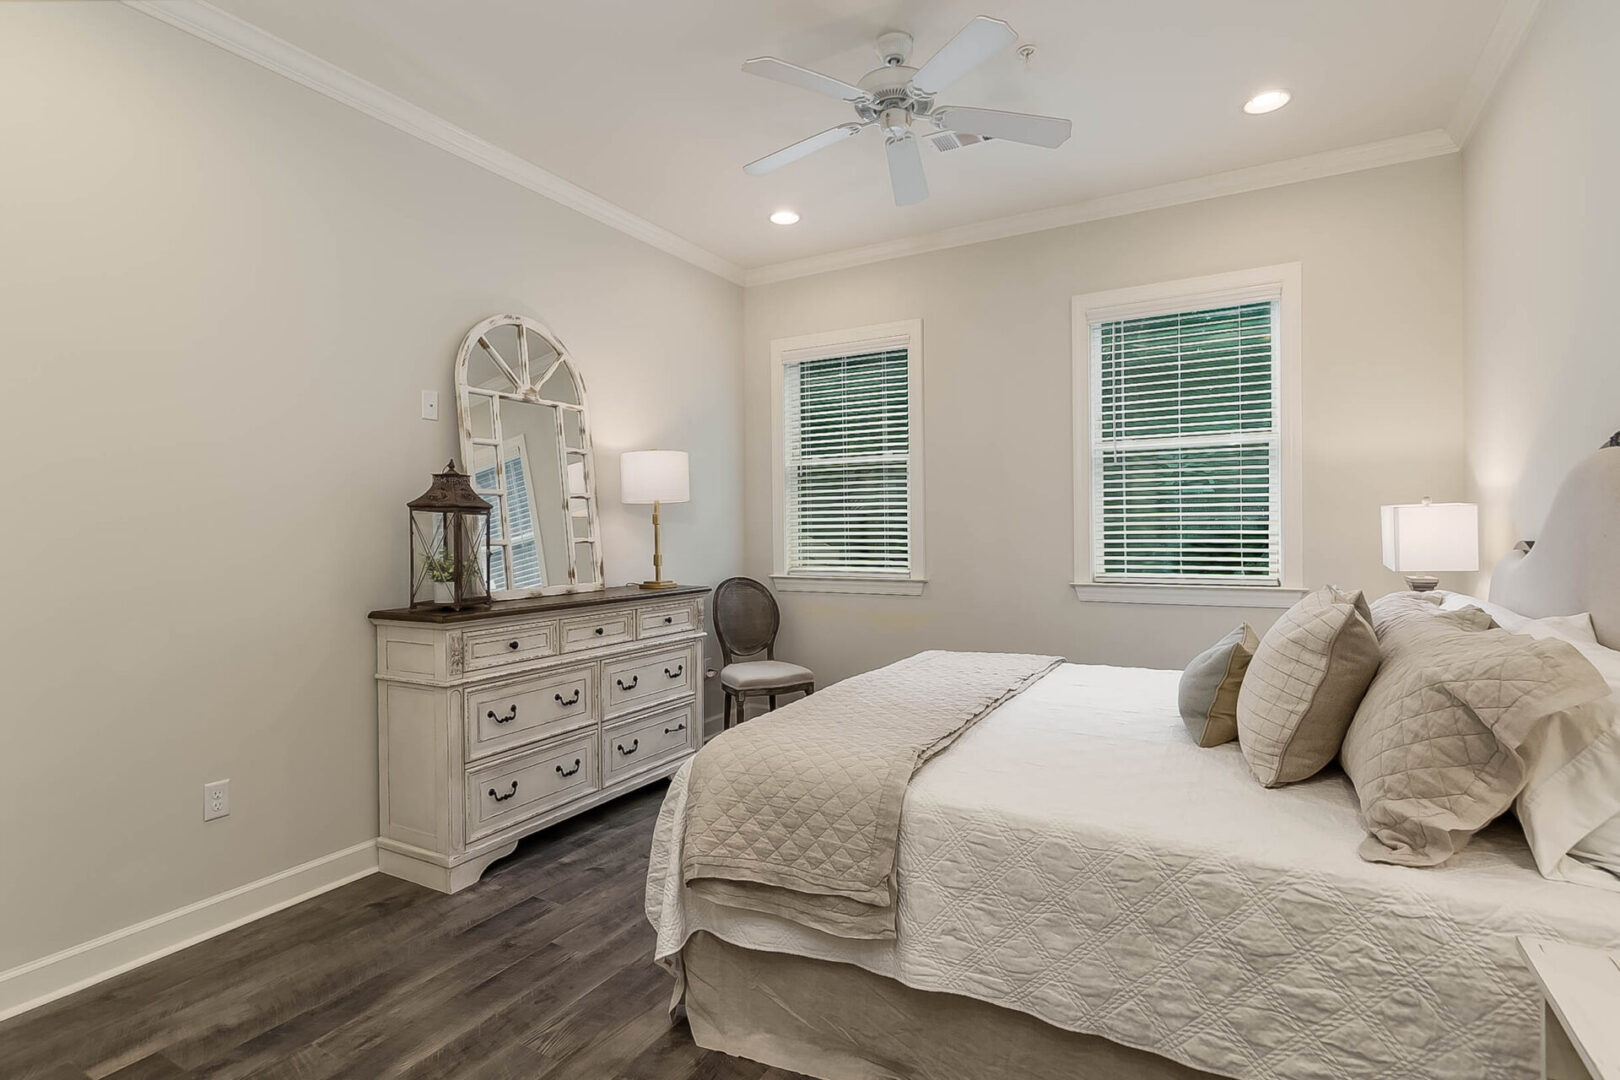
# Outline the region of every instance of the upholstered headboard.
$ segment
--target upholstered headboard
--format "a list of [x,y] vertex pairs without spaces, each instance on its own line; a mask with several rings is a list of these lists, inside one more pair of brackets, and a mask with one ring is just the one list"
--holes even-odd
[[1599,640],[1609,648],[1620,649],[1620,436],[1618,432],[1609,444],[1578,464],[1559,488],[1539,539],[1527,550],[1524,544],[1501,559],[1493,571],[1489,600],[1533,618],[1590,611]]

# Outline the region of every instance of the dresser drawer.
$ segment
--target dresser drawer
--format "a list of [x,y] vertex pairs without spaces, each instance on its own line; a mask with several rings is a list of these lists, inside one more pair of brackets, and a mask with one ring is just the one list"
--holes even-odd
[[674,700],[690,695],[696,683],[696,648],[686,645],[679,647],[607,661],[602,664],[604,716],[612,717],[621,715],[668,700]]
[[524,623],[467,633],[464,646],[465,670],[470,671],[493,668],[523,661],[556,655],[558,651],[557,623],[548,621],[541,623]]
[[664,635],[691,631],[698,626],[698,611],[696,603],[688,601],[637,608],[638,638],[643,639]]
[[604,786],[609,786],[623,778],[694,749],[696,745],[698,729],[695,703],[689,702],[616,728],[602,734],[602,751],[604,766]]
[[467,772],[466,792],[467,838],[470,842],[524,819],[552,809],[600,788],[596,758],[599,735],[593,731]]
[[467,691],[467,755],[469,762],[531,743],[592,722],[595,693],[595,666],[546,673],[493,686],[475,688]]
[[561,619],[561,641],[563,652],[574,652],[627,641],[634,640],[634,615],[631,608]]

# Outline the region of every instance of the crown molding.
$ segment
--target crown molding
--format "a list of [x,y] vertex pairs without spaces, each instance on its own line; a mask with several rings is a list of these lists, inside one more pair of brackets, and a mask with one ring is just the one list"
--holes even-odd
[[1460,147],[1446,131],[1437,129],[1396,138],[1147,188],[884,242],[750,269],[745,274],[744,285],[751,287],[925,253],[1285,185],[1456,153]]
[[1472,135],[1499,83],[1511,64],[1541,9],[1542,0],[1507,0],[1446,129],[1459,147],[1465,146]]
[[253,25],[200,0],[122,0],[129,7],[219,47],[619,231],[646,244],[735,283],[743,283],[744,270],[729,261],[665,229],[455,125],[450,122]]

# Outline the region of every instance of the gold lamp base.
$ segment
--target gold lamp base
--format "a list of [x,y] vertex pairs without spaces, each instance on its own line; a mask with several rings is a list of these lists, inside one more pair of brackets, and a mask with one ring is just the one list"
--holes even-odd
[[654,534],[654,563],[655,579],[641,582],[639,586],[642,590],[655,591],[676,588],[678,583],[662,578],[662,565],[660,503],[653,501],[652,521]]

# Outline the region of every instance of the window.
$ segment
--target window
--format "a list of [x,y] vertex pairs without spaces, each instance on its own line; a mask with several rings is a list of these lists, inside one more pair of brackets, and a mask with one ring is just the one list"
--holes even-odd
[[[541,588],[545,583],[534,519],[526,448],[522,435],[511,437],[506,443],[505,482],[510,496],[505,514],[511,531],[511,549],[514,573],[511,589]],[[506,581],[504,562],[506,546],[496,543],[491,550],[491,581]],[[474,484],[479,491],[499,490],[495,467],[475,471]],[[493,507],[492,536],[498,543],[503,537],[501,510],[498,498],[484,497]]]
[[1115,601],[1286,605],[1298,598],[1298,456],[1292,432],[1297,419],[1297,265],[1076,298],[1076,591],[1082,598]]
[[916,594],[922,591],[920,419],[921,335],[919,322],[906,322],[773,342],[775,543],[775,582],[782,590]]

